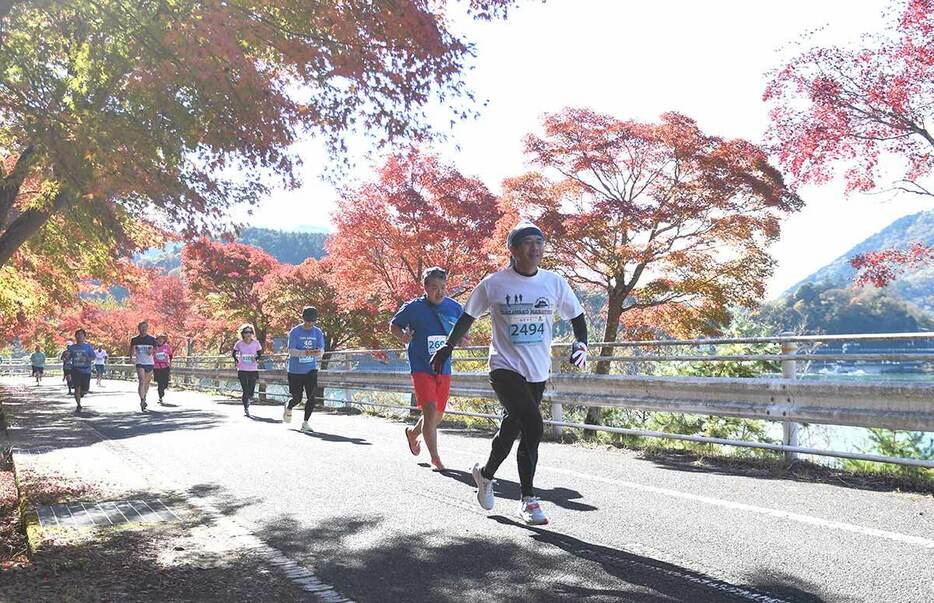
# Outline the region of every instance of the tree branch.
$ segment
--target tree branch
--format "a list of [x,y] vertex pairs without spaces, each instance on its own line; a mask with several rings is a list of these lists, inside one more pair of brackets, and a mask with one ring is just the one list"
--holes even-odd
[[6,228],[0,238],[0,267],[4,266],[22,245],[45,225],[51,217],[75,201],[76,197],[62,190],[57,194],[48,208],[38,209],[30,209],[24,212]]
[[29,144],[21,153],[17,160],[15,165],[9,174],[4,175],[0,188],[0,229],[4,225],[15,200],[28,174],[30,165],[35,156],[35,147]]

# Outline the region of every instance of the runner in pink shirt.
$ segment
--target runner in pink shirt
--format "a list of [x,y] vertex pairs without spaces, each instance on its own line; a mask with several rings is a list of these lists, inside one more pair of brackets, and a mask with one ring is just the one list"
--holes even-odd
[[243,324],[239,331],[241,338],[234,346],[232,354],[237,366],[238,376],[242,390],[242,401],[245,416],[250,418],[249,406],[253,398],[259,374],[258,360],[262,354],[262,349],[260,343],[254,339],[254,329],[252,325]]
[[167,342],[167,335],[163,333],[157,336],[156,340],[156,344],[153,349],[154,369],[154,378],[157,383],[158,393],[158,404],[164,405],[164,394],[169,385],[171,360],[174,354],[173,350]]

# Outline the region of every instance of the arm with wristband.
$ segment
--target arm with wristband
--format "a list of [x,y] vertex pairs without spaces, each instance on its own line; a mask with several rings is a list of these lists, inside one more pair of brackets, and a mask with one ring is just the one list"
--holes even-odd
[[588,332],[584,313],[581,314],[572,319],[571,322],[576,341],[571,345],[570,362],[579,368],[584,368],[587,361],[588,348],[587,344],[588,340]]
[[436,373],[440,373],[448,359],[450,359],[454,349],[461,341],[470,329],[476,319],[464,312],[458,319],[453,328],[444,345],[437,350],[432,356],[430,360],[431,367]]

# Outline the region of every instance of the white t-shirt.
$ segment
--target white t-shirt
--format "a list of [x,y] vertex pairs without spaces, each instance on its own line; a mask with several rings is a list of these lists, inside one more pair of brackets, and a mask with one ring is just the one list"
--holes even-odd
[[104,365],[108,356],[106,351],[95,351],[95,365]]
[[483,279],[471,294],[464,307],[464,312],[476,319],[490,311],[493,328],[489,362],[490,370],[507,369],[520,374],[529,382],[545,382],[550,374],[552,329],[556,312],[565,321],[583,313],[583,308],[565,279],[556,273],[541,269],[532,277],[522,276],[510,267],[492,274]]

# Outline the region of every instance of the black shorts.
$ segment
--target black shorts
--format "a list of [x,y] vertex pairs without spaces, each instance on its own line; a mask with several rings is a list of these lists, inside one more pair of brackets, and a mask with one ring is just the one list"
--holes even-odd
[[103,376],[105,369],[104,365],[95,365],[94,368],[94,373],[99,376]]
[[303,392],[309,401],[313,400],[317,388],[318,370],[313,370],[308,373],[287,373],[289,391],[294,402],[301,401]]
[[44,374],[44,367],[42,367],[32,366],[32,371],[33,375],[40,375],[40,376]]
[[63,375],[66,379],[70,379],[71,377],[72,369],[70,368],[64,368],[63,366]]
[[135,364],[136,368],[138,369],[142,368],[145,372],[150,373],[148,372],[153,372],[154,368],[154,365],[149,365]]
[[91,372],[86,373],[78,370],[73,370],[71,374],[72,384],[73,388],[79,388],[85,391],[88,391],[90,387],[91,377]]

